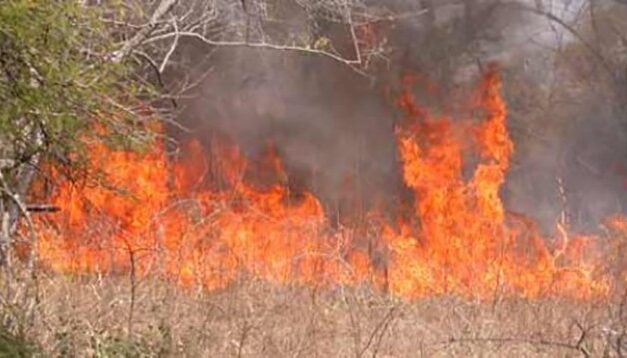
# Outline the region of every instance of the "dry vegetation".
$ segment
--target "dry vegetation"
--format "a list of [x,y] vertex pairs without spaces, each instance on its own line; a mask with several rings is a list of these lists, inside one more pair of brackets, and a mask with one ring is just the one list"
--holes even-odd
[[[605,270],[618,286],[609,298],[581,301],[557,297],[537,299],[498,296],[482,301],[449,296],[431,297],[409,302],[366,286],[344,287],[278,286],[244,274],[220,292],[182,287],[158,275],[135,277],[134,272],[112,275],[52,273],[17,259],[0,266],[0,357],[38,356],[53,357],[398,357],[478,356],[483,357],[627,357],[627,229],[606,234]],[[466,20],[441,25],[434,14],[448,10],[438,1],[421,1],[418,9],[398,15],[386,12],[362,11],[361,1],[317,1],[318,6],[305,6],[306,1],[294,1],[286,10],[285,29],[271,22],[266,1],[216,2],[154,1],[136,18],[125,19],[126,12],[111,13],[107,23],[115,25],[122,43],[111,59],[134,58],[147,67],[146,72],[157,78],[166,99],[171,99],[176,113],[180,94],[201,83],[191,75],[202,71],[189,67],[189,62],[205,63],[211,56],[193,62],[175,51],[199,43],[211,50],[225,47],[266,49],[326,57],[357,70],[387,54],[378,46],[365,46],[356,34],[360,25],[390,22],[412,17],[425,22],[433,49],[417,51],[421,65],[439,64],[432,72],[450,74],[461,65],[451,59],[452,51],[465,61],[478,56],[468,37],[468,23],[483,22],[495,7],[476,8],[481,1],[457,2]],[[598,104],[614,110],[607,102],[615,103],[617,114],[607,114],[608,120],[624,121],[625,83],[624,31],[610,24],[621,24],[618,9],[625,1],[616,0],[616,7],[591,13],[591,29],[578,28],[585,43],[560,47],[564,59],[572,60],[572,71],[554,77],[560,86],[543,92],[539,90],[549,76],[538,72],[538,82],[529,82],[524,71],[518,75],[520,85],[510,85],[512,127],[518,126],[534,149],[540,148],[542,156],[571,149],[547,149],[535,142],[561,143],[534,133],[578,133],[579,127],[567,130],[563,126],[584,117],[597,118],[598,113],[556,103]],[[29,181],[19,180],[24,189],[5,186],[3,201],[14,204],[11,222],[29,214],[19,212],[20,197],[12,193],[27,190]],[[188,74],[183,79],[164,84],[168,68]],[[10,247],[9,230],[19,226],[4,223],[1,249]],[[522,10],[556,22],[552,14],[539,7]],[[342,48],[333,48],[334,35],[346,42]],[[338,23],[349,29],[337,35],[334,30]],[[37,156],[23,163],[35,168]],[[486,34],[477,31],[478,42]],[[572,85],[564,85],[566,79],[572,77]],[[533,173],[537,171],[523,167],[522,171]],[[595,142],[608,140],[591,136]],[[204,4],[217,3],[215,9]],[[527,55],[519,61],[529,63]],[[30,83],[29,71],[24,81]]]
[[175,285],[152,278],[134,282],[125,277],[42,275],[35,280],[25,277],[9,280],[6,271],[2,277],[2,321],[9,330],[0,334],[0,356],[19,356],[16,349],[30,349],[21,356],[168,357],[253,356],[286,357],[320,356],[325,357],[506,356],[619,357],[627,354],[627,292],[609,300],[580,302],[558,299],[497,298],[487,303],[449,297],[434,297],[412,302],[405,302],[364,287],[356,288],[319,289],[308,287],[277,287],[267,283],[244,277],[224,291],[210,293],[199,290],[182,290]]

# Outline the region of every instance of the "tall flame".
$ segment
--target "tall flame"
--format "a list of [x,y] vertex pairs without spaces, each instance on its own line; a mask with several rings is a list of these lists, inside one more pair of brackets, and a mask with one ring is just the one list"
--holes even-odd
[[[607,288],[605,283],[591,279],[592,270],[577,262],[575,266],[558,267],[555,260],[528,220],[518,217],[507,217],[499,196],[499,190],[504,181],[513,147],[506,126],[506,106],[500,94],[501,85],[497,70],[492,69],[485,76],[478,90],[478,106],[484,114],[480,121],[471,123],[465,133],[471,133],[479,154],[479,160],[470,179],[465,180],[463,174],[464,147],[452,119],[444,117],[432,117],[415,103],[410,91],[406,89],[398,102],[406,115],[406,126],[398,129],[399,150],[402,159],[404,180],[415,193],[415,215],[421,221],[418,230],[402,223],[399,233],[389,228],[385,236],[393,253],[391,276],[392,289],[401,296],[418,297],[427,295],[451,293],[467,296],[489,297],[502,290],[528,296],[554,293],[578,296],[587,296],[604,292]],[[582,238],[572,242],[582,245]]]
[[[244,274],[279,284],[330,285],[352,285],[369,282],[376,287],[408,299],[443,294],[488,298],[496,294],[528,296],[551,295],[586,297],[608,294],[609,284],[605,277],[594,277],[595,265],[582,252],[594,242],[583,237],[564,240],[563,250],[552,254],[527,218],[506,213],[499,196],[514,148],[506,126],[506,106],[501,96],[500,79],[496,70],[491,70],[484,77],[477,91],[473,112],[481,113],[480,117],[458,122],[446,117],[434,117],[415,103],[409,83],[398,101],[407,119],[397,129],[398,150],[402,161],[404,182],[415,193],[415,206],[412,214],[395,224],[378,224],[380,240],[375,251],[359,247],[358,231],[331,228],[319,200],[310,191],[295,195],[282,183],[285,176],[279,155],[270,148],[266,161],[275,183],[262,187],[245,180],[251,169],[260,167],[248,162],[235,146],[223,140],[214,140],[209,153],[198,141],[190,141],[184,145],[184,157],[177,160],[168,159],[163,145],[158,143],[144,154],[111,149],[103,144],[92,144],[89,153],[91,164],[102,170],[104,185],[79,186],[63,181],[52,197],[54,204],[63,208],[62,213],[40,220],[42,231],[38,249],[41,263],[58,272],[133,272],[139,275],[157,274],[187,286],[200,285],[210,290],[226,287]],[[386,254],[383,264],[374,256]],[[467,164],[474,154],[477,165]],[[471,168],[473,175],[463,175]]]

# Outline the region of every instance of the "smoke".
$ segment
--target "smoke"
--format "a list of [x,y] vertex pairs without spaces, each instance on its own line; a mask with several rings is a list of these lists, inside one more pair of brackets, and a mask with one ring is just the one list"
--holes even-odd
[[[545,230],[550,230],[566,205],[573,227],[590,229],[610,213],[626,210],[627,197],[620,166],[627,166],[627,140],[615,113],[607,109],[601,97],[589,96],[575,105],[555,102],[547,103],[547,97],[555,94],[545,88],[559,86],[564,77],[549,76],[555,58],[544,42],[533,43],[528,36],[541,19],[497,6],[497,2],[479,2],[469,20],[461,7],[442,6],[433,22],[423,15],[378,24],[376,30],[391,50],[384,61],[375,62],[365,76],[332,59],[283,51],[243,48],[212,48],[192,43],[188,44],[192,58],[211,52],[211,73],[187,101],[183,101],[182,120],[206,146],[214,133],[226,135],[238,144],[248,158],[259,158],[271,141],[283,160],[292,190],[311,190],[320,197],[334,215],[361,215],[374,206],[392,206],[406,195],[401,182],[393,128],[399,117],[391,94],[398,90],[400,74],[408,70],[424,74],[441,86],[437,99],[424,102],[436,111],[451,107],[451,94],[476,79],[483,65],[490,61],[500,61],[504,70],[506,98],[510,104],[510,128],[516,144],[514,163],[503,192],[507,208],[540,219]],[[336,23],[318,19],[310,26],[302,26],[308,19],[297,9],[283,8],[281,15],[290,20],[280,25],[313,39],[325,37],[332,40],[341,53],[351,54],[350,40],[346,28]],[[409,13],[421,10],[414,2],[396,1],[388,5],[397,13]],[[566,195],[566,204],[559,195],[562,188]]]
[[[312,190],[331,205],[343,205],[343,197],[350,196],[364,200],[376,200],[376,193],[393,193],[398,171],[396,162],[393,123],[394,114],[392,106],[383,97],[381,90],[366,78],[355,73],[335,61],[272,51],[264,51],[249,49],[230,49],[218,51],[213,59],[215,71],[203,86],[197,98],[191,102],[185,114],[185,119],[201,127],[199,134],[208,142],[210,133],[217,131],[226,135],[236,142],[248,158],[258,157],[267,148],[269,141],[276,148],[284,162],[290,183],[295,186]],[[367,206],[373,203],[360,203]]]
[[[556,221],[564,214],[571,229],[590,232],[598,229],[601,222],[611,214],[627,212],[627,172],[623,169],[627,164],[627,112],[623,105],[624,95],[615,78],[607,73],[624,67],[625,61],[604,51],[615,51],[616,24],[622,23],[605,17],[603,10],[617,18],[627,15],[625,7],[599,7],[595,9],[597,28],[590,32],[590,19],[585,16],[590,13],[583,0],[552,3],[553,8],[547,9],[573,24],[573,27],[584,40],[595,45],[593,49],[583,44],[568,31],[542,17],[532,16],[517,30],[520,38],[528,37],[527,45],[507,57],[506,90],[510,113],[509,124],[516,146],[514,161],[504,192],[507,206],[510,210],[521,212],[540,220],[545,231],[553,229]],[[599,63],[599,56],[605,57],[605,67]]]

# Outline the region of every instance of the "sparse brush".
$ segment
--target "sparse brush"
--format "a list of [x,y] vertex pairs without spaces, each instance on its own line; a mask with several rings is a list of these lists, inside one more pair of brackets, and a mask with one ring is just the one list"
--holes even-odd
[[[31,324],[21,324],[24,329],[21,336],[0,329],[0,356],[13,357],[45,356],[50,357],[135,357],[270,356],[274,357],[309,356],[366,357],[465,356],[596,356],[619,357],[627,352],[627,294],[616,299],[588,300],[504,298],[487,302],[479,302],[447,296],[433,297],[411,302],[403,301],[365,287],[354,288],[340,287],[320,289],[295,285],[281,287],[250,277],[243,277],[218,293],[181,287],[153,278],[140,280],[136,286],[132,333],[128,331],[131,284],[127,277],[67,276],[53,275],[39,278],[40,295]],[[8,313],[3,309],[3,317],[24,317],[23,313]],[[28,306],[15,305],[14,311],[27,310]],[[3,290],[2,301],[7,300]]]
[[32,343],[21,337],[16,336],[0,326],[0,357],[5,358],[12,358],[31,357],[36,356],[39,352],[38,348]]

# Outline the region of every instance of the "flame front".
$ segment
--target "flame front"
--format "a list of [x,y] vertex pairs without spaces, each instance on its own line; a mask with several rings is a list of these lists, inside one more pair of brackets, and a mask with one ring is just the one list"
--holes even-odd
[[[551,255],[529,220],[519,217],[507,217],[499,196],[499,190],[504,181],[513,149],[513,144],[506,129],[506,106],[500,94],[501,82],[495,69],[487,73],[479,87],[476,106],[485,116],[479,120],[460,124],[465,130],[461,135],[473,134],[473,144],[480,157],[471,177],[465,180],[463,174],[465,148],[455,125],[450,118],[431,118],[424,109],[417,106],[408,90],[403,93],[399,102],[406,115],[406,126],[398,129],[399,150],[404,165],[403,172],[405,182],[415,193],[415,215],[420,221],[419,229],[402,223],[399,230],[388,229],[385,236],[393,253],[390,283],[393,291],[402,296],[417,297],[428,295],[452,293],[467,296],[489,297],[501,291],[532,297],[553,294],[576,296],[588,296],[601,294],[607,290],[606,282],[592,279],[593,268],[578,260],[571,266],[557,267],[555,257]],[[585,245],[583,239],[579,238],[568,245]]]
[[[582,253],[593,250],[594,240],[578,237],[563,241],[562,249],[551,252],[528,219],[506,213],[499,195],[514,147],[506,128],[506,107],[502,98],[498,73],[494,69],[485,75],[477,91],[473,112],[481,116],[464,121],[432,116],[416,104],[408,85],[398,101],[407,119],[397,128],[397,139],[405,183],[415,194],[413,213],[393,224],[376,224],[380,233],[379,253],[360,249],[359,230],[331,228],[319,200],[309,191],[293,196],[282,182],[285,176],[280,159],[273,150],[268,151],[267,161],[275,184],[263,187],[245,181],[246,174],[253,167],[232,144],[215,140],[209,154],[199,142],[191,141],[185,145],[184,157],[175,161],[167,159],[163,144],[157,144],[144,154],[113,150],[102,144],[90,145],[90,163],[102,170],[107,185],[79,186],[64,181],[53,195],[52,202],[62,208],[62,213],[39,221],[42,230],[38,250],[41,263],[58,272],[76,273],[83,272],[122,273],[132,270],[139,275],[157,274],[187,286],[201,285],[209,290],[223,288],[245,275],[284,285],[354,285],[365,283],[407,299],[446,294],[485,299],[495,295],[588,297],[606,295],[610,287],[609,279],[594,274],[599,265]],[[386,257],[383,263],[376,259],[383,251]]]

